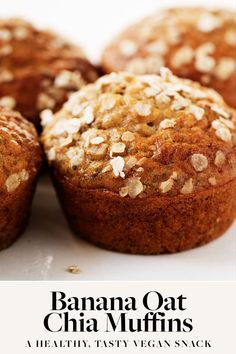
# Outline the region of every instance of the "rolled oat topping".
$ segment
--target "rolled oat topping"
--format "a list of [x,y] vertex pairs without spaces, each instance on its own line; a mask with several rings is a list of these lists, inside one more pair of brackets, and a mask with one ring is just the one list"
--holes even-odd
[[78,90],[87,83],[92,82],[97,78],[96,70],[93,66],[86,58],[80,48],[74,45],[51,32],[37,29],[30,24],[22,20],[9,18],[0,20],[0,99],[3,97],[15,97],[17,101],[17,110],[26,118],[31,121],[38,127],[40,122],[40,114],[42,110],[47,109],[58,110],[69,97],[71,93]]
[[18,188],[22,181],[27,181],[29,177],[29,173],[25,170],[23,169],[21,172],[12,174],[9,176],[5,182],[5,187],[6,185],[7,192],[11,193],[12,192],[16,189]]
[[60,72],[55,79],[54,84],[56,87],[70,89],[80,89],[85,83],[81,76],[82,75],[78,72],[73,72],[66,70],[64,70]]
[[123,133],[121,137],[121,140],[125,142],[133,141],[135,137],[135,136],[132,132],[128,131],[127,131]]
[[231,76],[236,70],[236,60],[235,58],[227,57],[223,57],[219,59],[216,67],[214,72],[216,77],[221,80],[223,81],[229,79]]
[[129,187],[127,186],[123,186],[125,187],[120,188],[119,193],[121,197],[124,197],[128,195],[129,191]]
[[7,69],[3,69],[5,70],[1,70],[0,73],[0,83],[3,82],[8,82],[12,81],[14,77],[13,73],[9,70]]
[[40,115],[41,121],[42,126],[44,126],[49,123],[52,122],[53,118],[53,114],[51,110],[49,109],[44,109],[46,110],[42,111]]
[[120,43],[120,50],[122,53],[124,55],[128,57],[132,56],[133,55],[137,52],[138,48],[135,42],[134,42],[130,40],[125,40]]
[[151,114],[151,106],[148,104],[144,104],[139,102],[134,106],[134,110],[141,116],[147,116]]
[[216,153],[214,162],[217,167],[220,167],[225,163],[226,159],[225,155],[222,151],[218,150]]
[[210,32],[218,28],[222,25],[222,20],[216,15],[209,13],[205,12],[207,13],[203,13],[200,17],[197,24],[199,30],[203,32]]
[[193,154],[191,158],[191,163],[194,168],[197,172],[201,172],[207,168],[208,166],[208,161],[207,157],[202,154]]
[[[235,112],[226,106],[220,96],[213,91],[190,81],[177,78],[168,69],[162,68],[161,76],[153,75],[135,75],[123,72],[104,76],[92,84],[86,86],[72,96],[62,109],[52,117],[47,109],[43,115],[45,125],[42,140],[50,163],[61,170],[68,178],[72,178],[80,187],[108,189],[124,198],[141,198],[145,196],[158,195],[166,197],[178,194],[189,194],[204,188],[210,188],[217,167],[221,165],[229,173],[233,174],[233,167],[223,157],[226,149],[232,149],[235,143]],[[217,185],[224,181],[225,175],[223,170],[222,179],[217,178]],[[230,140],[224,137],[230,132]],[[214,147],[215,155],[211,154]]]
[[126,145],[123,143],[117,142],[119,143],[114,143],[111,147],[110,152],[110,156],[112,157],[116,154],[121,154],[125,152]]
[[0,100],[0,107],[2,107],[12,109],[15,107],[16,103],[15,99],[13,97],[7,96],[3,96],[5,97],[1,97]]
[[134,198],[136,197],[143,192],[144,187],[142,183],[139,178],[135,177],[129,177],[125,182],[128,191],[128,195],[132,198]]
[[204,109],[200,107],[194,105],[190,105],[188,109],[190,113],[194,115],[194,116],[197,120],[201,120],[203,118],[204,114]]
[[123,178],[125,177],[125,175],[123,171],[124,165],[124,159],[122,157],[118,156],[119,157],[114,158],[110,161],[111,167],[112,165],[114,175],[115,177],[119,177],[119,176]]
[[3,57],[7,56],[12,53],[13,49],[11,45],[7,44],[5,46],[4,44],[1,48],[0,46],[0,58],[1,56]]
[[178,173],[174,172],[173,173],[170,177],[170,178],[165,181],[161,182],[160,187],[160,189],[162,193],[166,193],[171,190],[174,184],[174,182],[177,178],[177,174]]
[[212,72],[216,64],[216,62],[214,58],[206,55],[201,56],[201,55],[196,57],[195,66],[195,67],[199,72],[204,73],[208,73]]
[[210,184],[210,185],[215,186],[217,185],[217,182],[215,177],[210,177],[208,180]]
[[193,179],[191,178],[187,180],[184,184],[181,190],[181,193],[184,194],[188,194],[192,193],[194,187],[193,183]]
[[[126,70],[138,74],[143,74],[148,73],[157,74],[162,66],[168,66],[177,76],[191,78],[216,89],[223,95],[229,104],[235,107],[235,101],[231,95],[236,77],[236,15],[234,11],[219,9],[196,8],[187,7],[183,8],[175,8],[159,11],[129,27],[113,40],[103,53],[103,66],[106,72]],[[232,84],[227,92],[221,81],[229,80]],[[153,90],[147,90],[147,95],[154,95]]]
[[33,126],[18,113],[11,110],[12,109],[0,107],[0,192],[2,199],[3,207],[8,205],[8,198],[14,201],[17,195],[22,199],[23,204],[25,193],[30,193],[31,184],[39,170],[41,163],[41,149],[37,137],[37,133]]
[[19,26],[15,28],[12,32],[13,32],[13,36],[15,40],[21,41],[27,39],[29,35],[29,31],[26,27],[22,26]]
[[191,63],[192,60],[194,56],[194,51],[191,47],[187,46],[184,46],[182,47],[176,51],[172,59],[172,66],[176,68],[178,68]]
[[104,143],[104,138],[100,136],[94,138],[92,138],[90,142],[91,144],[98,145],[102,143],[103,141]]
[[165,119],[163,120],[162,120],[159,126],[160,130],[161,129],[173,128],[175,125],[176,124],[175,119]]
[[53,109],[56,103],[55,99],[44,93],[41,93],[38,95],[37,106],[40,111],[42,110],[49,109]]
[[225,40],[228,45],[232,46],[236,46],[236,29],[230,29],[226,31],[225,36]]
[[214,120],[212,123],[212,126],[215,130],[217,137],[221,140],[226,142],[230,142],[232,137],[230,129],[219,119],[218,120]]
[[4,42],[10,41],[12,39],[12,35],[10,31],[8,29],[4,28],[0,29],[0,40]]

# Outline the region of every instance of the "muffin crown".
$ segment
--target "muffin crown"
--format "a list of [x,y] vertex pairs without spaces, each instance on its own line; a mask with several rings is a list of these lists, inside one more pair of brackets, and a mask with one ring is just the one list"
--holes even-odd
[[236,13],[232,11],[222,10],[213,10],[201,8],[176,8],[174,9],[160,10],[154,14],[131,26],[118,36],[106,49],[104,53],[104,63],[107,68],[113,70],[128,70],[138,74],[149,73],[158,73],[161,66],[166,65],[170,66],[174,69],[186,68],[193,63],[196,70],[203,74],[213,74],[217,77],[223,80],[227,79],[235,68],[236,26]]
[[12,193],[22,184],[26,181],[33,179],[38,172],[41,162],[41,151],[37,136],[37,134],[33,125],[23,118],[19,113],[13,112],[7,109],[0,108],[0,187],[0,193]]
[[[89,63],[81,49],[77,46],[73,45],[59,36],[51,32],[36,29],[29,23],[19,19],[9,19],[7,20],[0,20],[0,106],[18,110],[28,119],[34,121],[38,119],[38,113],[47,108],[58,110],[68,98],[69,93],[76,91],[88,82],[92,82],[98,77],[95,68]],[[27,91],[27,100],[24,94]]]
[[161,66],[168,66],[176,75],[198,81],[207,86],[212,87],[222,94],[230,105],[236,108],[235,95],[236,67],[236,13],[232,11],[222,10],[212,10],[204,8],[173,8],[175,9],[161,10],[137,23],[125,30],[116,38],[111,43],[105,50],[103,54],[103,65],[106,72],[125,70],[138,74],[151,73],[158,73]]
[[236,141],[235,112],[227,106],[217,93],[190,81],[177,78],[167,68],[161,68],[161,75],[133,75],[129,73],[112,73],[101,78],[94,84],[88,85],[77,93],[73,94],[62,110],[54,116],[47,110],[42,113],[42,121],[45,126],[42,138],[50,163],[57,168],[61,174],[80,187],[108,189],[124,197],[128,195],[133,198],[137,196],[186,194],[225,183],[235,178],[236,170],[235,161],[236,157],[235,148]]

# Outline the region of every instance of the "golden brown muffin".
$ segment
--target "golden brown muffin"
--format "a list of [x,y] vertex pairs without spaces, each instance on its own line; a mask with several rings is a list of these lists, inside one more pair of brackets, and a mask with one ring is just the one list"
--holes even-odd
[[0,196],[0,250],[5,248],[12,244],[25,228],[28,218],[32,199],[34,192],[41,163],[41,150],[35,129],[32,124],[23,118],[19,113],[13,112],[7,109],[0,108]]
[[86,83],[94,81],[97,77],[96,71],[86,58],[80,48],[69,43],[55,34],[45,31],[40,31],[27,22],[17,19],[12,19],[8,20],[0,20],[0,106],[4,106],[21,112],[23,116],[35,124],[38,129],[39,125],[39,115],[42,110],[48,108],[58,110],[67,99],[70,93],[77,90]]
[[234,220],[236,213],[236,144],[235,111],[229,108],[215,91],[202,87],[197,83],[175,77],[167,68],[161,68],[161,75],[133,75],[129,73],[115,73],[102,77],[94,84],[90,84],[77,93],[73,94],[62,110],[49,119],[49,114],[42,138],[46,153],[52,169],[53,177],[62,206],[73,230],[81,236],[98,245],[115,251],[146,254],[182,251],[206,243],[222,234]]
[[210,10],[202,8],[177,8],[167,10],[159,11],[153,15],[130,27],[117,37],[104,51],[102,61],[105,72],[127,70],[137,74],[152,73],[158,73],[161,66],[167,66],[178,76],[198,81],[205,86],[213,88],[220,93],[228,104],[236,108],[236,13],[224,10]]

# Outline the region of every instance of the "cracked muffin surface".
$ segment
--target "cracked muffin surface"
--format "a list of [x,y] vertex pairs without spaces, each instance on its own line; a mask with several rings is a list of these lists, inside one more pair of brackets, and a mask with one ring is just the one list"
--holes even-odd
[[168,69],[162,68],[161,76],[151,75],[134,75],[127,73],[112,74],[102,77],[94,84],[89,85],[71,97],[62,110],[53,117],[49,110],[42,113],[47,120],[43,135],[43,141],[49,161],[54,165],[77,186],[89,188],[105,188],[123,196],[142,197],[153,195],[188,193],[196,192],[213,186],[222,185],[235,178],[235,155],[236,143],[235,112],[225,105],[221,97],[213,90],[202,88],[199,84],[176,78]]
[[167,66],[178,76],[188,78],[197,81],[206,86],[212,87],[222,95],[227,103],[236,108],[235,89],[236,91],[236,12],[228,10],[212,10],[204,8],[174,8],[159,11],[128,28],[111,42],[104,51],[102,59],[103,67],[106,72],[126,70],[139,74],[148,73],[158,73],[161,66]]

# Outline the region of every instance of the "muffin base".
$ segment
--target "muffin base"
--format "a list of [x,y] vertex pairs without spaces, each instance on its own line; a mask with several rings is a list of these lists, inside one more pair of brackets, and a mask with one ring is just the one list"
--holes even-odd
[[151,254],[172,253],[187,250],[207,243],[222,235],[235,219],[236,215],[236,178],[225,185],[188,195],[181,195],[173,197],[152,197],[131,199],[121,197],[115,193],[103,190],[82,189],[70,184],[68,180],[61,178],[55,174],[54,181],[60,201],[72,230],[81,237],[103,248],[119,252],[137,254]]
[[8,247],[21,235],[24,230],[26,226],[28,221],[33,197],[35,191],[36,183],[35,179],[30,185],[28,185],[24,188],[19,187],[18,189],[13,192],[0,197],[0,251]]

